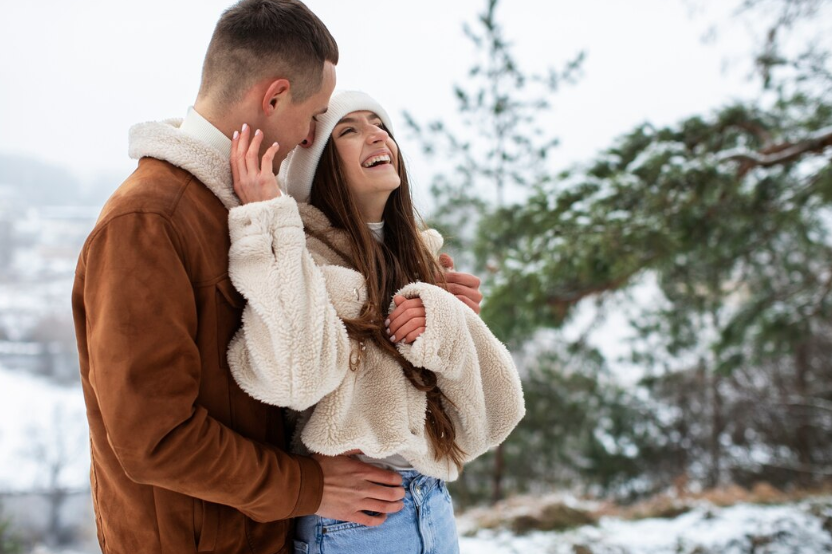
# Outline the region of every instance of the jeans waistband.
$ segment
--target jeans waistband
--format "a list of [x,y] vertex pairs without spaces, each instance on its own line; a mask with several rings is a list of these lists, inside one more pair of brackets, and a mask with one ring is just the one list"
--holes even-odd
[[418,503],[430,492],[441,484],[442,480],[422,474],[416,470],[398,471],[404,480],[402,484],[405,488]]

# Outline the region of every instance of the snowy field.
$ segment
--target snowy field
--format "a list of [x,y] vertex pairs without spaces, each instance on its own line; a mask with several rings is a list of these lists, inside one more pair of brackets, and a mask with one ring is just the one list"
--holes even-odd
[[626,521],[610,518],[602,519],[598,526],[586,526],[565,532],[535,532],[519,537],[507,532],[481,531],[475,536],[461,538],[461,554],[518,554],[523,553],[560,554],[813,554],[832,553],[832,497],[777,507],[741,504],[726,508],[702,507],[672,519],[648,519],[637,521]]
[[89,487],[89,444],[84,402],[80,386],[60,386],[47,379],[22,372],[0,368],[0,483],[0,492],[16,492],[52,489],[55,485],[70,489],[85,489]]

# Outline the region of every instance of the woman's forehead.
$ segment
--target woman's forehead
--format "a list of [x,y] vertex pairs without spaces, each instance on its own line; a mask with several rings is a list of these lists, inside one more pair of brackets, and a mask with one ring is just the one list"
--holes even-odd
[[352,112],[344,116],[337,124],[348,123],[354,123],[363,120],[381,119],[378,115],[371,111],[367,110],[361,110]]

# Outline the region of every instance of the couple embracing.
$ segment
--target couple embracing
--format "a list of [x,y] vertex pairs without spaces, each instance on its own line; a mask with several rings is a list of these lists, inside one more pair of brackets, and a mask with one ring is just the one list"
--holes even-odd
[[298,0],[242,0],[223,13],[208,47],[197,101],[184,119],[140,124],[130,130],[130,152],[139,166],[109,199],[81,252],[73,292],[73,307],[91,439],[91,484],[100,546],[104,553],[318,553],[458,553],[458,541],[446,482],[456,479],[464,464],[503,441],[525,413],[520,382],[510,354],[479,319],[479,280],[454,270],[437,232],[423,228],[412,206],[406,171],[387,111],[365,92],[334,92],[338,47],[323,23]]

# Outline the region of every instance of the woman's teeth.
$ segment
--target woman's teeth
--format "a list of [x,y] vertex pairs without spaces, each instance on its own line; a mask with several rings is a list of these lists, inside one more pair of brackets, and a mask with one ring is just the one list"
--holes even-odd
[[362,165],[366,168],[370,168],[376,165],[383,163],[390,163],[390,155],[381,155],[379,156],[375,156],[365,161]]

